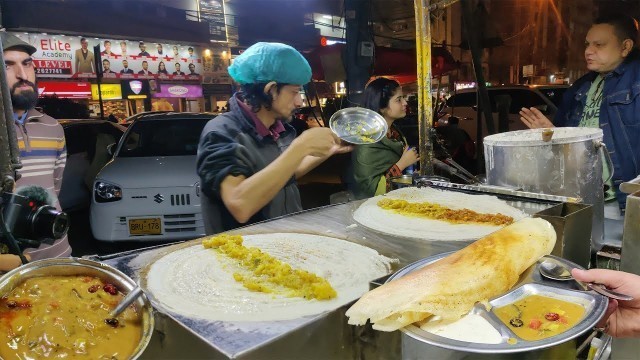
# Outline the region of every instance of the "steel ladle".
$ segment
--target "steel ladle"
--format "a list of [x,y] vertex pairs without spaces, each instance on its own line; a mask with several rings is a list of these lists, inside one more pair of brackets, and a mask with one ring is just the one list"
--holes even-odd
[[592,290],[600,294],[613,299],[629,301],[629,300],[633,300],[633,297],[607,289],[604,285],[592,283],[586,283],[576,280],[571,274],[570,270],[559,264],[548,260],[543,260],[538,267],[539,271],[542,276],[553,280],[564,281],[573,280],[582,286]]

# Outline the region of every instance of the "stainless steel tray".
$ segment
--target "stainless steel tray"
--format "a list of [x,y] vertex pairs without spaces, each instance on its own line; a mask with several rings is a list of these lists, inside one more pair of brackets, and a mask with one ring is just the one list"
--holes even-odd
[[[585,291],[580,288],[575,281],[559,282],[542,278],[537,270],[538,262],[524,272],[521,276],[518,283],[508,292],[488,301],[494,307],[499,307],[517,300],[526,295],[534,294],[558,296],[567,301],[567,297],[579,298],[581,304],[585,305],[585,316],[578,324],[564,332],[542,340],[534,341],[528,341],[520,338],[516,335],[495,316],[492,311],[487,311],[483,305],[478,304],[470,311],[486,319],[501,335],[503,341],[498,344],[489,344],[468,342],[451,339],[434,334],[412,324],[401,329],[403,333],[419,341],[446,349],[477,353],[513,353],[538,350],[558,345],[574,338],[592,329],[604,315],[608,302],[607,298],[592,291]],[[403,268],[388,278],[387,282],[397,279],[452,254],[450,252],[432,256],[418,261]],[[548,257],[563,264],[569,268],[583,268],[576,264],[561,258],[549,255]],[[514,345],[507,342],[510,338],[518,339]]]

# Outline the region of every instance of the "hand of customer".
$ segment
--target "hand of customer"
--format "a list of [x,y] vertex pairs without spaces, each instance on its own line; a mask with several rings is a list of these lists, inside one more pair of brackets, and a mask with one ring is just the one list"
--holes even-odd
[[396,164],[401,171],[405,169],[411,165],[416,163],[419,159],[419,156],[416,149],[411,147],[407,147],[401,157]]
[[523,107],[519,113],[521,117],[520,116],[520,120],[531,129],[540,128],[550,128],[554,127],[553,123],[543,114],[537,108],[533,107],[527,109]]
[[601,284],[612,290],[632,296],[635,299],[628,301],[610,299],[605,315],[598,325],[598,327],[605,328],[605,332],[614,337],[640,337],[640,276],[634,274],[618,271],[602,269],[581,270],[573,268],[571,272],[576,280]]

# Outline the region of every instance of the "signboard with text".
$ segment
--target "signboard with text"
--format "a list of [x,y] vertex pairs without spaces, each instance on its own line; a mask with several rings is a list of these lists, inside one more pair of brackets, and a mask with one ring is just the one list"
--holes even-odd
[[83,99],[87,99],[91,98],[91,84],[87,82],[74,82],[52,81],[40,81],[37,83],[39,96],[48,96],[60,98]]
[[[122,99],[122,90],[120,84],[101,84],[100,89],[103,100],[117,100]],[[91,97],[94,101],[99,99],[98,90],[98,84],[91,84]]]
[[81,42],[82,37],[76,36],[12,33],[18,37],[36,47],[37,51],[32,56],[38,77],[63,78],[96,78],[93,49],[94,45],[100,45],[104,78],[120,79],[200,80],[203,69],[202,48],[195,46],[120,40],[87,38]]
[[226,27],[223,0],[198,0],[200,18],[207,22],[209,25],[209,29],[210,39],[214,41],[225,42],[227,41]]
[[160,91],[154,94],[153,97],[164,98],[170,98],[174,97],[181,98],[199,98],[203,96],[202,86],[198,85],[180,84],[160,84]]

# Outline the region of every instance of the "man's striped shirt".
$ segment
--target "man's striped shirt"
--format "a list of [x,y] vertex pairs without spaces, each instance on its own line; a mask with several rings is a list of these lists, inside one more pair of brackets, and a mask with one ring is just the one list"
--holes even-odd
[[[55,202],[54,206],[60,210],[58,198],[66,161],[66,148],[63,128],[56,120],[35,110],[30,109],[23,123],[15,122],[16,133],[18,142],[20,160],[23,166],[18,172],[20,176],[16,183],[16,188],[29,185],[35,185],[43,187],[48,191]],[[27,251],[31,256],[33,260],[53,257],[70,256],[71,250],[66,235],[63,239],[59,239],[52,245],[44,244],[37,249],[31,249]]]

